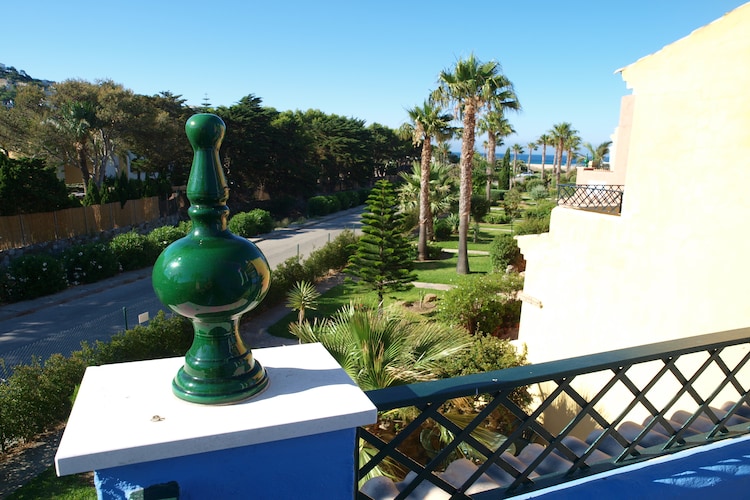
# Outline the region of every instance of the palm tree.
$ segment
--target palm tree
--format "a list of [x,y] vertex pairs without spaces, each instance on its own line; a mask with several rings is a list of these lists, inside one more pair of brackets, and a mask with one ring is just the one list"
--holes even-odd
[[491,201],[491,186],[496,160],[495,153],[498,146],[503,144],[502,138],[515,133],[515,131],[508,121],[501,112],[495,111],[490,111],[483,116],[478,124],[480,132],[487,133],[487,165],[486,172],[487,176],[486,187],[486,200]]
[[537,149],[538,149],[538,146],[536,142],[530,142],[527,144],[528,152],[528,161],[527,165],[529,169],[531,169],[532,161],[532,152]]
[[541,134],[536,143],[542,146],[542,160],[541,169],[542,171],[541,178],[543,182],[545,179],[545,172],[546,150],[547,146],[552,144],[552,140],[551,136],[546,134]]
[[594,168],[601,168],[603,161],[605,156],[609,154],[612,141],[607,141],[602,143],[595,147],[592,146],[592,144],[587,142],[582,145],[588,150],[591,156],[591,166]]
[[[455,192],[455,187],[449,166],[441,163],[435,163],[430,170],[429,194],[430,210],[434,217],[449,212],[451,206],[457,199]],[[400,172],[399,176],[405,181],[398,188],[399,202],[401,209],[405,212],[411,212],[419,209],[419,196],[421,180],[421,169],[419,163],[414,161],[411,172]],[[428,239],[433,239],[435,234],[428,234]]]
[[573,159],[574,153],[577,155],[578,150],[581,146],[581,138],[576,133],[572,133],[565,142],[566,158],[566,173],[568,173]]
[[430,208],[429,193],[430,167],[432,159],[432,138],[436,137],[440,141],[444,141],[451,137],[452,131],[450,126],[453,116],[444,112],[441,106],[431,100],[426,100],[421,107],[417,106],[407,110],[409,116],[413,124],[412,142],[416,145],[422,144],[421,161],[420,204],[419,219],[418,261],[427,260],[427,247],[428,235],[432,234],[432,224],[433,218]]
[[87,192],[91,174],[88,164],[87,153],[87,143],[92,139],[91,135],[95,126],[96,119],[96,111],[95,107],[92,103],[87,101],[73,102],[64,102],[59,111],[59,117],[49,121],[52,125],[68,134],[72,139],[78,166],[82,174],[84,193]]
[[565,144],[568,140],[570,136],[578,132],[572,128],[572,124],[568,122],[560,122],[562,123],[555,124],[549,132],[552,139],[552,144],[555,148],[554,172],[555,172],[557,185],[559,185],[561,172],[562,160],[562,155],[565,148]]
[[501,71],[500,63],[493,61],[485,63],[477,60],[473,54],[466,59],[459,59],[452,70],[442,70],[439,76],[439,86],[433,94],[440,102],[453,102],[463,123],[463,132],[460,165],[459,232],[457,274],[466,274],[470,272],[468,258],[468,234],[471,204],[472,186],[472,168],[474,151],[477,114],[487,107],[494,110],[521,109],[511,81]]
[[524,153],[522,145],[515,143],[511,148],[513,155],[512,168],[511,175],[510,180],[511,178],[511,188],[515,183],[515,177],[517,169],[518,155]]

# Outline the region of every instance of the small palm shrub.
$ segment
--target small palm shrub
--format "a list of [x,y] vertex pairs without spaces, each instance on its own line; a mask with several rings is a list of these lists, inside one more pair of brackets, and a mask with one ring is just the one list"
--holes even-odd
[[290,324],[290,332],[304,343],[320,342],[358,385],[363,390],[370,390],[403,384],[436,379],[439,372],[440,361],[467,348],[471,342],[467,334],[443,327],[440,323],[413,321],[405,316],[400,309],[390,308],[384,310],[351,304],[337,311],[333,316],[322,321],[295,323]]
[[146,236],[133,231],[115,236],[108,245],[115,256],[122,271],[129,271],[139,269],[153,265],[158,255],[155,247],[152,242]]
[[307,281],[302,281],[296,283],[292,289],[287,294],[287,306],[293,310],[298,312],[298,323],[303,323],[306,310],[317,310],[317,301],[321,294],[318,291],[313,284]]
[[23,256],[12,261],[4,271],[4,276],[1,282],[0,299],[4,302],[16,302],[35,298],[58,292],[67,288],[68,284],[65,270],[61,261],[48,254],[32,254]]
[[111,277],[117,274],[119,268],[117,260],[114,254],[108,245],[104,243],[97,242],[81,245],[76,245],[63,252],[62,258],[63,264],[66,270],[68,282],[73,285],[92,283]]
[[534,234],[539,234],[549,232],[550,224],[549,218],[541,219],[534,218],[530,219],[525,219],[518,223],[514,228],[515,234],[519,235]]

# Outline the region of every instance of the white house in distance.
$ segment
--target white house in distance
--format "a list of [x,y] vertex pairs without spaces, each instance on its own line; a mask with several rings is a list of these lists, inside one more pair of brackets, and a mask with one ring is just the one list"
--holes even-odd
[[566,207],[554,208],[549,233],[518,237],[519,245],[527,263],[519,341],[528,344],[530,360],[540,362],[750,326],[750,66],[750,4],[745,4],[693,33],[619,70],[632,93],[623,99],[620,122],[614,137],[612,172],[579,170],[578,184],[624,184],[621,214],[611,215]]

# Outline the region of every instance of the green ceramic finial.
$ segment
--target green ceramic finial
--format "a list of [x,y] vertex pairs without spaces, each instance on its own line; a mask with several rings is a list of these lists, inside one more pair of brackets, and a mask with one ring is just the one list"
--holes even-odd
[[225,124],[218,116],[211,114],[196,114],[186,122],[186,133],[195,152],[187,188],[187,196],[191,203],[188,213],[192,221],[191,233],[167,247],[155,262],[152,277],[153,287],[159,299],[173,311],[190,319],[195,333],[193,343],[185,357],[185,363],[173,380],[173,392],[177,397],[191,402],[207,404],[226,404],[246,399],[262,391],[269,384],[266,373],[239,336],[239,322],[241,315],[257,306],[267,293],[270,283],[270,269],[265,257],[253,243],[228,231],[227,220],[229,211],[227,207],[228,189],[219,159],[218,151],[225,132]]

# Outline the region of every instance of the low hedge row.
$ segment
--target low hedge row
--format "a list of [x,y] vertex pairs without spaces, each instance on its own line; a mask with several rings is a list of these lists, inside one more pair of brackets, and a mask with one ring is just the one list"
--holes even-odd
[[[132,231],[118,235],[106,243],[98,242],[76,245],[56,255],[46,253],[26,255],[12,261],[7,268],[0,269],[0,303],[18,302],[52,294],[76,285],[96,282],[114,276],[119,273],[139,269],[153,265],[160,253],[171,243],[185,236],[190,229],[190,222],[184,222],[177,226],[162,226],[145,235]],[[266,210],[256,209],[250,212],[237,214],[229,222],[230,230],[242,237],[250,237],[272,231],[275,224]]]

